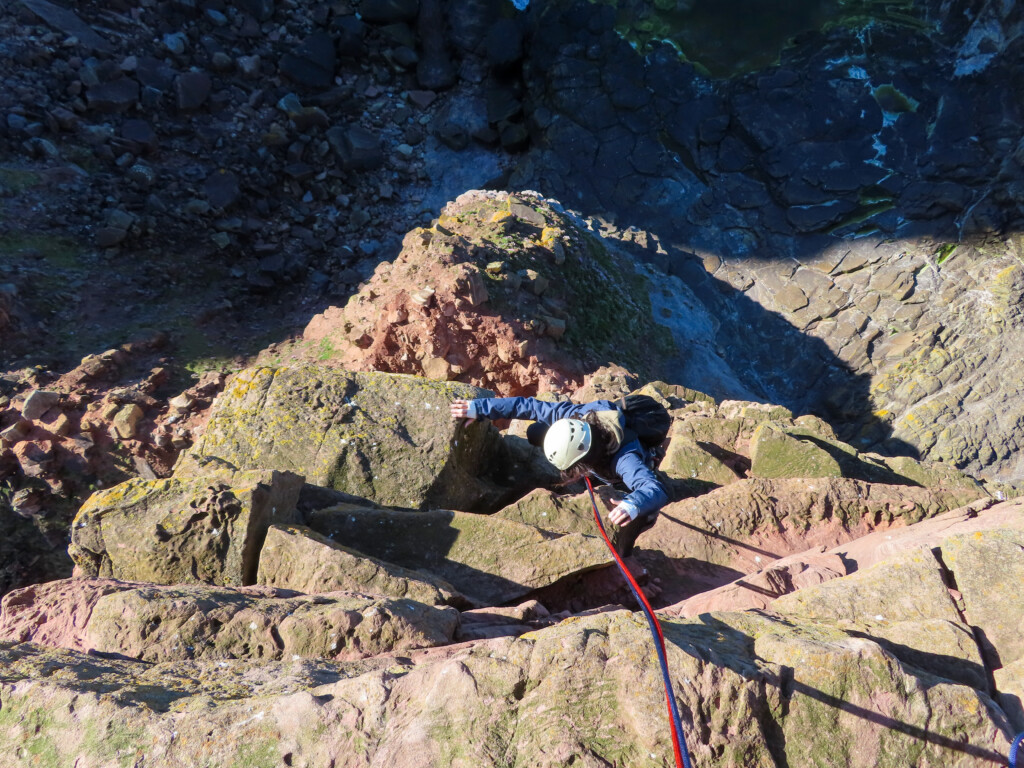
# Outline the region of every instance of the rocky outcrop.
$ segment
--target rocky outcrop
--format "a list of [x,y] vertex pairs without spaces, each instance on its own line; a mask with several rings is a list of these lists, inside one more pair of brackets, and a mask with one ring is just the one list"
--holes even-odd
[[[449,764],[463,758],[484,764],[563,765],[574,760],[660,764],[671,747],[647,625],[615,604],[629,599],[594,526],[589,495],[541,488],[504,507],[499,493],[485,498],[502,509],[483,513],[430,509],[442,485],[481,470],[473,445],[524,468],[534,465],[528,443],[486,425],[454,426],[445,405],[466,386],[385,374],[351,374],[305,367],[250,370],[234,378],[213,408],[207,433],[167,480],[131,481],[94,495],[78,515],[72,550],[84,573],[115,578],[82,578],[12,591],[0,605],[0,750],[105,763],[130,755],[155,766],[189,762],[198,749],[210,766],[283,761],[294,765]],[[859,453],[817,420],[749,402],[717,403],[697,393],[654,382],[645,389],[670,405],[674,423],[663,463],[679,468],[672,442],[731,462],[728,483],[666,475],[674,487],[705,493],[668,504],[629,562],[664,616],[671,675],[693,759],[732,765],[818,759],[822,728],[849,765],[875,765],[880,751],[910,765],[926,760],[980,767],[998,757],[1020,712],[1019,651],[1011,622],[1020,504],[991,505],[976,481],[942,466]],[[368,442],[379,489],[404,488],[406,505],[361,499],[318,463],[348,440]],[[809,448],[833,459],[841,476],[793,477],[811,465],[785,458]],[[586,396],[611,396],[626,380],[613,374],[588,380]],[[596,493],[601,512],[613,506],[620,492],[604,486]],[[288,469],[307,471],[325,484],[309,484]],[[988,603],[992,593],[1010,608],[1003,612]]]
[[[503,764],[510,754],[525,765],[554,766],[576,761],[661,765],[671,752],[660,680],[644,623],[632,613],[620,611],[583,617],[518,639],[506,638],[349,664],[303,661],[255,664],[238,661],[139,664],[23,645],[0,645],[3,722],[0,744],[12,754],[18,749],[99,763],[144,754],[150,765],[189,764],[198,750],[210,766],[227,766],[240,758],[254,764],[284,759],[296,765],[449,765],[458,758],[487,766]],[[868,768],[883,754],[900,764],[952,764],[973,768],[997,763],[1008,747],[1007,722],[991,697],[967,686],[919,672],[874,641],[825,626],[755,614],[709,614],[695,620],[666,622],[668,659],[693,761],[733,767],[775,763],[780,753],[805,763],[842,753],[845,765]],[[78,724],[83,717],[107,738],[94,738]],[[66,671],[60,676],[44,673],[58,667]]]
[[611,563],[611,555],[598,538],[577,533],[558,534],[498,517],[446,511],[416,512],[356,508],[344,506],[315,511],[307,517],[310,527],[333,540],[371,556],[407,567],[432,573],[450,583],[464,595],[482,605],[499,605],[523,597],[532,591]]
[[442,380],[457,380],[492,389],[502,395],[530,395],[546,391],[570,391],[578,387],[592,362],[613,359],[649,376],[662,359],[678,355],[667,332],[653,319],[645,281],[622,255],[600,243],[557,205],[536,194],[472,191],[447,204],[432,227],[411,230],[397,259],[379,264],[370,280],[342,307],[333,307],[314,318],[304,330],[304,339],[313,351],[326,350],[320,357],[351,370],[379,370],[412,373]]

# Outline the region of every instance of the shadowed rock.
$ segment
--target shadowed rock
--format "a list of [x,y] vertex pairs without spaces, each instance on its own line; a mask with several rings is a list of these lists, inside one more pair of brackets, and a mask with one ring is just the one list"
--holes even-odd
[[369,557],[336,543],[304,526],[271,526],[261,552],[257,584],[293,590],[309,594],[316,594],[343,590],[384,597],[404,598],[431,605],[459,605],[468,602],[450,586],[440,579]]
[[444,579],[469,598],[483,605],[498,605],[524,596],[533,590],[550,585],[566,577],[610,564],[612,558],[599,538],[577,534],[559,535],[530,526],[497,517],[445,511],[417,512],[359,509],[345,506],[320,510],[309,514],[308,523],[313,529],[337,542],[377,558],[434,574]]

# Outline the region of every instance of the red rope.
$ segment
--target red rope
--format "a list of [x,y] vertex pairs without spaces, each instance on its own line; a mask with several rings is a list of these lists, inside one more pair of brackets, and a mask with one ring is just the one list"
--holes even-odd
[[660,624],[646,597],[608,537],[599,513],[593,488],[589,477],[585,477],[592,504],[595,520],[601,535],[613,556],[619,568],[645,613],[655,641],[662,673],[676,764],[677,768],[690,768],[689,756],[685,748],[678,713],[671,691],[663,632]]

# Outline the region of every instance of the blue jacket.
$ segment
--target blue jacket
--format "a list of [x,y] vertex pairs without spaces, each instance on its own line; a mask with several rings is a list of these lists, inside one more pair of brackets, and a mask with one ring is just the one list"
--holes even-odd
[[[669,501],[665,488],[645,462],[645,451],[638,439],[632,438],[619,447],[612,460],[613,469],[630,491],[621,504],[633,520],[642,515],[653,514]],[[524,397],[478,399],[470,401],[468,415],[474,418],[534,420],[549,425],[562,418],[578,418],[590,412],[616,410],[616,405],[610,401],[599,400],[584,404],[565,402],[552,403]]]

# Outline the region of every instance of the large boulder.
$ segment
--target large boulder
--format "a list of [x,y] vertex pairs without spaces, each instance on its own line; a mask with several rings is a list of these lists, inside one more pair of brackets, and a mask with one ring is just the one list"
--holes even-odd
[[669,397],[664,400],[673,418],[668,444],[659,467],[675,484],[687,492],[698,493],[748,477],[772,479],[845,477],[874,482],[939,487],[960,487],[982,491],[977,481],[950,465],[915,460],[905,456],[893,457],[862,453],[838,438],[832,427],[819,418],[807,415],[796,417],[787,409],[776,405],[730,400],[717,403],[706,397]]
[[228,471],[211,469],[204,474],[153,480],[133,479],[89,497],[74,519],[69,551],[81,575],[165,584],[201,582],[226,586],[241,586],[255,583],[260,552],[269,524],[296,522],[296,504],[304,479],[297,474],[270,470]]
[[258,584],[315,594],[345,590],[382,597],[404,598],[431,605],[462,605],[467,601],[452,587],[440,579],[370,557],[335,542],[304,526],[270,526],[261,554],[257,579]]
[[235,468],[290,470],[304,475],[310,483],[340,490],[381,504],[413,508],[443,507],[470,510],[488,507],[508,494],[508,489],[496,486],[482,477],[490,473],[499,441],[499,434],[481,421],[464,427],[450,419],[449,402],[456,398],[484,397],[491,393],[462,384],[433,381],[408,375],[377,373],[350,373],[321,366],[300,366],[288,368],[251,368],[238,372],[215,402],[204,433],[175,466],[175,477],[199,476],[210,462]]
[[573,533],[561,535],[498,517],[446,511],[414,512],[397,510],[363,509],[343,505],[313,512],[307,518],[310,527],[335,541],[370,556],[435,575],[445,580],[473,601],[486,605],[499,605],[522,597],[532,591],[611,563],[611,556],[600,538]]
[[[411,600],[382,598],[344,592],[304,597],[291,591],[257,587],[235,589],[200,585],[169,586],[79,579],[11,593],[4,598],[0,638],[28,643],[48,640],[51,644],[151,662],[196,659],[258,659],[266,661],[293,658],[353,659],[450,643],[458,623],[457,610],[427,606]],[[69,615],[65,594],[71,590],[81,597],[75,603],[82,609],[80,615]]]

